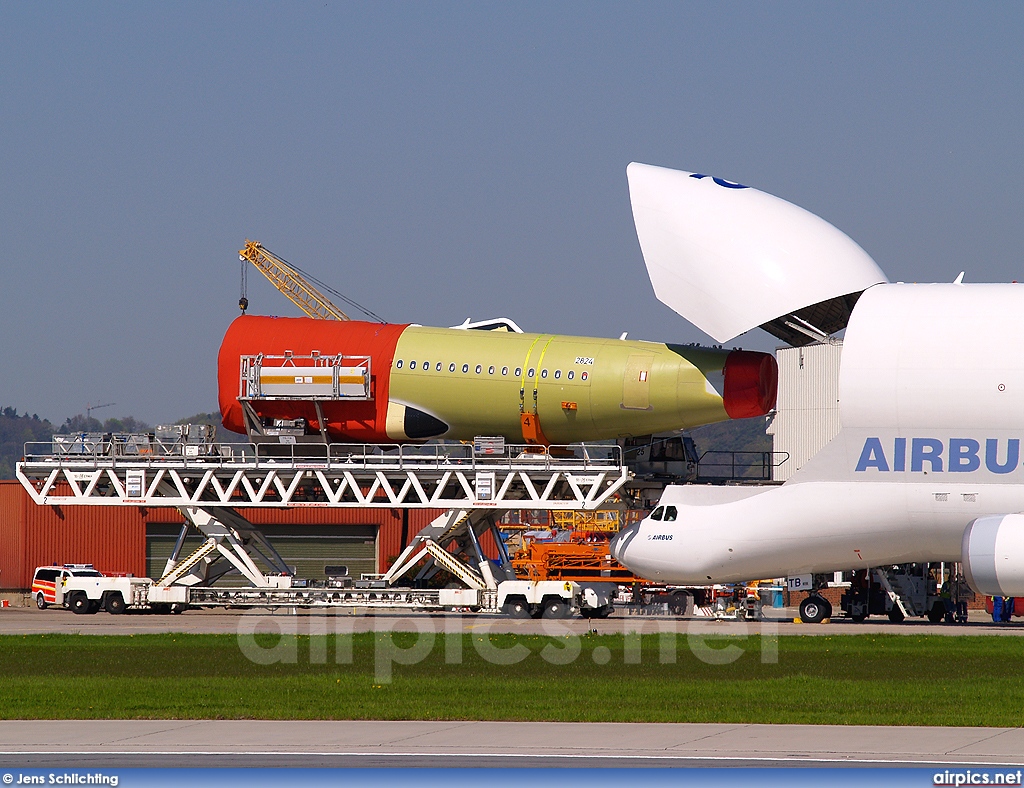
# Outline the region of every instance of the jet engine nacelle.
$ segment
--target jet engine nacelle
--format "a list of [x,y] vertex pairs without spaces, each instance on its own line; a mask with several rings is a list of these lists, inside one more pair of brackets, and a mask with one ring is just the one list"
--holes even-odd
[[1011,597],[1024,596],[1024,514],[1007,514],[981,517],[971,522],[964,532],[962,544],[962,560],[968,584],[976,592],[986,596],[998,596]]

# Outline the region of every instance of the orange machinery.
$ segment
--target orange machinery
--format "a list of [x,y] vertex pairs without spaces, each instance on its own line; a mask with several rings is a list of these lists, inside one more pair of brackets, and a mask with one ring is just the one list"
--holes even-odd
[[609,553],[609,540],[626,524],[638,521],[648,513],[643,510],[610,510],[592,512],[554,511],[550,513],[549,525],[558,530],[571,532],[569,539],[564,541],[536,540],[524,535],[521,547],[512,555],[512,564],[517,576],[522,579],[538,580],[600,581],[628,584],[646,581],[637,577],[611,557]]

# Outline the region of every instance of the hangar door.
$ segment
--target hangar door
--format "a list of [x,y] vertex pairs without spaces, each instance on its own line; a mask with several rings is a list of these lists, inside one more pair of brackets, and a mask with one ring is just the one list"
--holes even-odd
[[[280,553],[287,565],[295,568],[296,577],[308,579],[325,579],[324,568],[328,565],[346,565],[352,577],[358,579],[361,573],[377,573],[377,525],[296,525],[260,525],[261,531]],[[147,576],[156,579],[162,575],[180,532],[180,525],[172,523],[149,523],[146,527],[146,556]],[[183,558],[199,547],[203,540],[199,534],[190,533],[181,552]],[[224,585],[246,585],[245,581],[234,571],[218,582]]]

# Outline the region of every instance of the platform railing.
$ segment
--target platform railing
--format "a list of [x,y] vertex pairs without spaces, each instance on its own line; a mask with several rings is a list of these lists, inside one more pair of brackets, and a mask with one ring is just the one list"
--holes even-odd
[[507,468],[530,470],[549,470],[561,468],[605,469],[622,467],[621,447],[613,444],[570,444],[546,447],[507,444],[502,452],[476,455],[471,444],[363,444],[298,442],[294,443],[206,443],[162,442],[145,435],[83,435],[57,436],[51,442],[29,442],[24,445],[24,463],[31,465],[73,465],[77,467],[139,467],[187,464],[263,467],[295,466],[369,470],[443,470],[457,468],[480,470]]

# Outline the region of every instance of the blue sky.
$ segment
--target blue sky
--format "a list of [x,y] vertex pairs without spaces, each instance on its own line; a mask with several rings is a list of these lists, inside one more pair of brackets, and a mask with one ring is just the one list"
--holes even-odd
[[[1022,279],[1021,246],[1024,6],[1018,4],[660,3],[47,3],[0,3],[0,230],[4,258],[0,318],[4,355],[0,403],[59,421],[98,402],[118,403],[96,415],[132,415],[154,423],[216,408],[216,353],[224,330],[237,313],[240,245],[252,237],[392,321],[444,326],[502,314],[529,330],[685,342],[710,340],[654,299],[630,216],[625,166],[633,160],[719,175],[771,192],[823,216],[856,239],[895,281],[949,281],[966,268],[968,282]],[[250,312],[290,315],[295,308],[251,271]],[[746,347],[773,348],[769,336],[755,331],[739,340]]]

